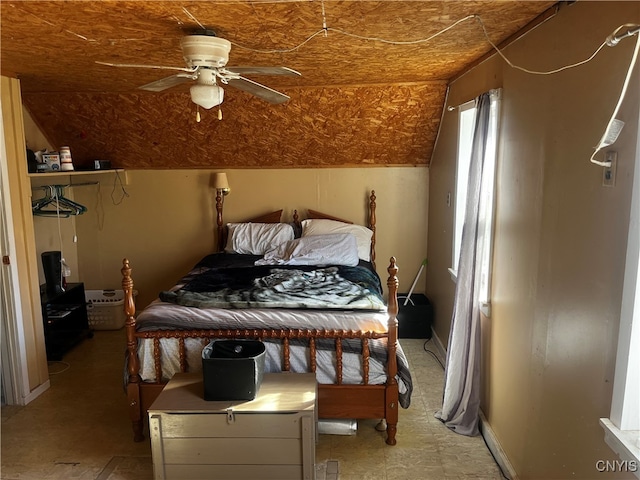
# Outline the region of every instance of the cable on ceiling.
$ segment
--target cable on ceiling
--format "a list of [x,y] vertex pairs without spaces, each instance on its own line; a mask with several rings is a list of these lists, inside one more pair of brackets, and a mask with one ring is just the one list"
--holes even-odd
[[565,70],[583,65],[594,59],[599,52],[607,45],[614,46],[623,38],[637,33],[637,29],[622,34],[618,32],[625,27],[637,27],[637,25],[626,24],[619,27],[601,43],[589,57],[580,61],[547,71],[540,71],[532,70],[516,65],[507,58],[500,49],[491,39],[481,16],[476,14],[469,15],[458,20],[441,30],[425,38],[413,40],[393,40],[377,37],[366,36],[353,33],[340,29],[327,26],[326,16],[324,8],[324,2],[322,2],[322,16],[323,28],[312,34],[299,44],[293,47],[281,49],[258,49],[249,47],[233,42],[232,45],[238,48],[258,53],[272,54],[277,53],[290,53],[298,50],[320,34],[327,36],[328,31],[360,40],[377,42],[394,45],[416,45],[428,42],[447,32],[462,23],[472,19],[478,22],[485,38],[489,44],[511,68],[517,69],[529,74],[540,75],[551,75]]

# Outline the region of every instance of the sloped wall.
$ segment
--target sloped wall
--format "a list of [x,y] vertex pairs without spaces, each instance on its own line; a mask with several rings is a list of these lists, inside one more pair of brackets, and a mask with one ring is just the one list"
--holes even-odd
[[207,111],[200,108],[201,122],[196,122],[196,107],[191,101],[188,93],[92,94],[84,93],[24,94],[24,103],[38,125],[56,147],[70,145],[75,166],[88,166],[96,159],[110,160],[116,168],[262,168],[427,165],[430,159],[447,86],[442,82],[429,83],[383,86],[317,88],[289,88],[284,91],[292,97],[288,103],[274,106],[229,87],[222,109],[223,119],[218,121],[217,108]]

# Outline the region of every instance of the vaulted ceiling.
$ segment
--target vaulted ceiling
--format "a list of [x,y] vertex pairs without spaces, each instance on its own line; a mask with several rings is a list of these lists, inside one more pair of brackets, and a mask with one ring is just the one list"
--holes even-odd
[[[532,23],[553,13],[554,1],[340,1],[330,0],[232,1],[23,1],[1,0],[0,61],[2,75],[19,77],[25,106],[53,146],[70,145],[75,164],[84,165],[95,159],[110,159],[115,166],[130,168],[304,167],[411,165],[428,165],[436,136],[448,81],[492,51],[489,40],[499,45]],[[272,76],[248,77],[288,95],[290,101],[274,106],[243,91],[226,86],[222,120],[218,120],[218,109],[200,110],[201,122],[196,121],[196,106],[191,102],[188,83],[158,93],[141,90],[137,87],[177,72],[170,70],[106,66],[96,62],[184,67],[180,46],[181,37],[205,26],[232,43],[228,66],[287,66],[301,73],[300,77]]]

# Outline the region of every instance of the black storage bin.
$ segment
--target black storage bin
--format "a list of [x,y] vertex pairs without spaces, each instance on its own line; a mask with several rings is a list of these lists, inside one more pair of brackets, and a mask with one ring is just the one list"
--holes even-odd
[[261,341],[247,340],[213,340],[204,348],[202,353],[203,371],[204,399],[209,401],[236,400],[253,400],[258,392],[264,375],[265,355],[265,346]]
[[432,307],[427,297],[423,294],[412,294],[406,306],[404,304],[407,298],[407,294],[399,293],[398,297],[399,311],[397,316],[398,324],[398,334],[399,338],[413,338],[430,339],[432,335],[431,327],[432,321]]

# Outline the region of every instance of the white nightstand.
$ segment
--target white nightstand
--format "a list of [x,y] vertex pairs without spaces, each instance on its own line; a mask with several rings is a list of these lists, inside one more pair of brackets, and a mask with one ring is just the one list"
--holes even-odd
[[260,480],[315,479],[315,447],[317,439],[317,411],[316,407],[317,387],[315,374],[275,373],[265,375],[257,397],[251,401],[205,401],[203,395],[202,372],[176,374],[165,387],[148,411],[155,479],[235,479]]

